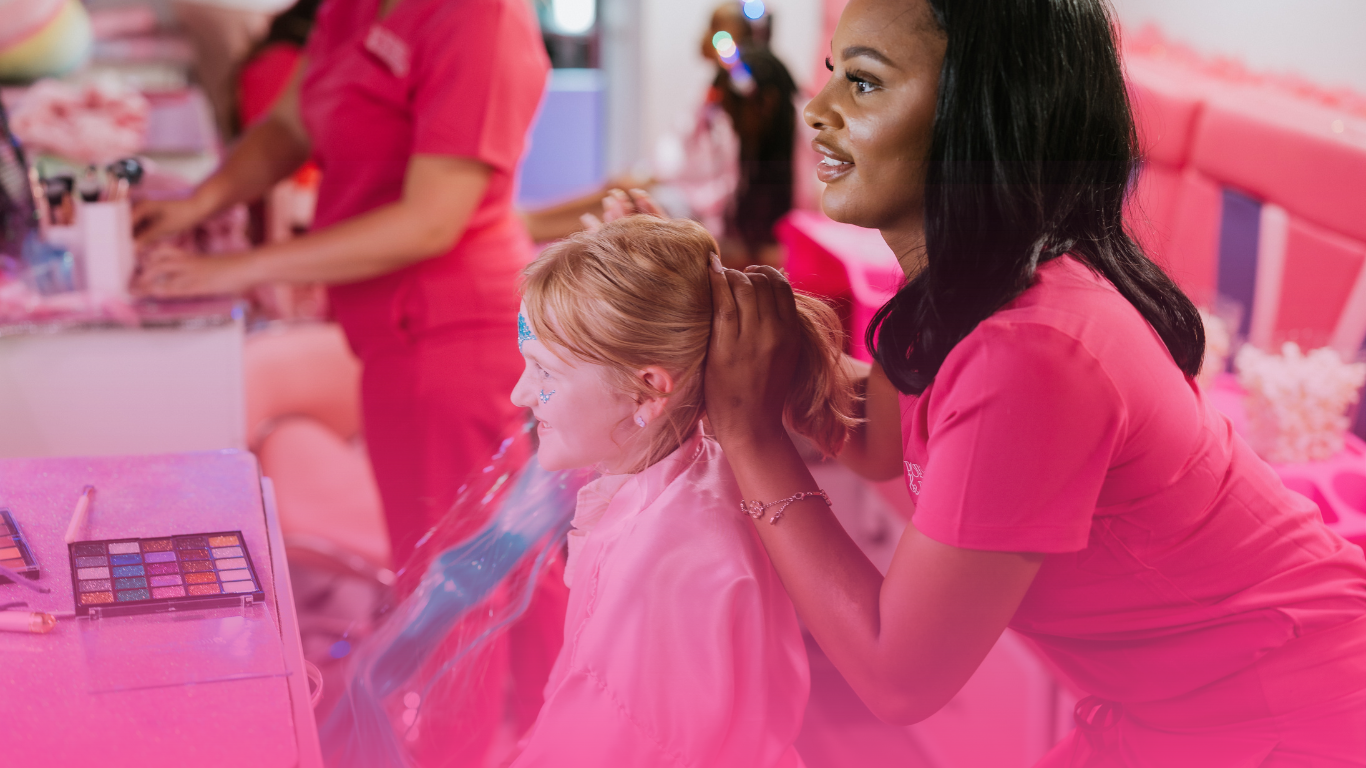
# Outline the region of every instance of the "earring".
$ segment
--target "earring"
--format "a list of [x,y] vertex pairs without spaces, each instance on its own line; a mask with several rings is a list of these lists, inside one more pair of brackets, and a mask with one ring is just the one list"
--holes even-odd
[[646,422],[642,416],[637,415],[635,418],[635,423],[642,429],[646,427]]

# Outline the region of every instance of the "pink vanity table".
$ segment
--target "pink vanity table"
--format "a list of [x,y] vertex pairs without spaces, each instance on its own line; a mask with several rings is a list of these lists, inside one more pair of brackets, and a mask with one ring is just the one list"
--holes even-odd
[[322,764],[282,542],[269,482],[261,479],[255,457],[242,450],[131,457],[0,459],[0,505],[10,510],[41,568],[39,583],[53,590],[43,595],[12,584],[0,584],[0,604],[26,600],[31,610],[71,613],[75,605],[65,533],[77,497],[86,483],[97,488],[81,540],[154,537],[240,530],[264,595],[264,602],[199,610],[99,618],[61,618],[50,635],[0,632],[0,762],[5,765],[64,766],[98,762],[101,766],[227,766],[320,768]]

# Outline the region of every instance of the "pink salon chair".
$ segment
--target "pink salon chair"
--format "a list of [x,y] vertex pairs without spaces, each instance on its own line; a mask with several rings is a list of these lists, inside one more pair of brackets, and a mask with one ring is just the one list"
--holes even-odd
[[244,354],[248,432],[251,449],[258,455],[264,472],[275,484],[282,529],[287,539],[322,539],[378,568],[388,568],[390,556],[380,501],[361,437],[358,396],[360,369],[339,328],[332,324],[312,323],[272,327],[249,337]]
[[394,580],[381,504],[361,437],[358,395],[360,369],[337,326],[323,323],[278,324],[248,337],[244,352],[248,437],[265,475],[273,480],[306,657],[319,668],[324,682],[317,708],[325,714],[343,688],[345,661],[356,641],[369,633]]

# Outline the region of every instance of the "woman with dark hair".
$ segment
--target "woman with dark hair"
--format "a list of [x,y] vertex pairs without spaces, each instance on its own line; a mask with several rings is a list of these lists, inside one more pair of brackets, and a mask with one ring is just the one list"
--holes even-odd
[[890,722],[918,722],[943,706],[967,680],[1008,625],[1029,640],[1087,697],[1077,707],[1078,728],[1043,760],[1048,766],[1360,766],[1366,753],[1366,562],[1361,551],[1325,528],[1313,503],[1289,491],[1204,400],[1192,378],[1201,366],[1204,338],[1195,307],[1124,231],[1121,209],[1137,166],[1135,133],[1109,17],[1101,0],[853,0],[845,10],[833,39],[830,81],[804,112],[817,134],[824,211],[837,220],[879,229],[900,259],[908,280],[869,331],[877,362],[866,379],[866,423],[842,457],[869,477],[904,476],[917,509],[885,577],[864,557],[831,514],[784,428],[783,403],[797,358],[792,291],[780,273],[767,267],[715,271],[715,316],[707,374],[707,411],[765,545],[807,628],[871,709]]

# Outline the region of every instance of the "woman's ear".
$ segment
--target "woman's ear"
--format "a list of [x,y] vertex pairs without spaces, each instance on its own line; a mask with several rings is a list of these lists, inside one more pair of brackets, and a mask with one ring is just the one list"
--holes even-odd
[[[656,366],[647,366],[636,373],[645,386],[655,391],[667,394],[672,392],[676,386],[672,375],[662,367]],[[661,416],[666,408],[667,397],[642,397],[636,409],[635,416],[648,424]]]

